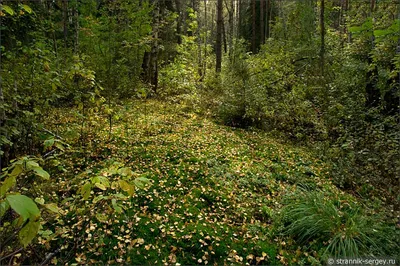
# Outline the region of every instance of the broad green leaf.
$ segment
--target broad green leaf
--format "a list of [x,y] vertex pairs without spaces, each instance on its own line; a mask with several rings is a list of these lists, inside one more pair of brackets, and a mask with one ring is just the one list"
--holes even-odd
[[3,217],[5,213],[10,207],[9,203],[7,201],[4,201],[0,202],[0,218]]
[[101,183],[107,187],[110,187],[110,184],[108,178],[103,176],[99,176],[99,179]]
[[56,142],[55,145],[56,147],[62,151],[66,150],[65,149],[65,148],[60,142]]
[[92,184],[97,187],[103,190],[106,190],[107,187],[110,187],[110,184],[107,178],[103,176],[96,176],[91,179]]
[[124,180],[120,180],[119,183],[120,187],[123,191],[127,192],[129,196],[133,196],[134,194],[134,189],[135,189],[133,185],[131,184],[130,184]]
[[10,176],[5,179],[0,188],[0,197],[3,197],[9,189],[13,187],[16,183],[16,177],[14,176]]
[[33,168],[33,169],[36,175],[40,176],[41,177],[46,180],[49,180],[50,176],[48,173],[49,172],[47,172],[40,167],[37,167]]
[[104,199],[108,199],[110,197],[101,195],[99,196],[98,196],[93,199],[93,203],[96,203]]
[[15,14],[14,10],[10,7],[6,5],[2,5],[1,7],[3,11],[4,11],[10,15],[13,16]]
[[150,184],[150,182],[151,184],[150,179],[143,177],[139,177],[135,179],[141,182],[146,184]]
[[28,159],[26,161],[26,168],[29,170],[33,170],[35,168],[40,167],[38,163],[32,160]]
[[101,183],[95,183],[94,186],[104,191],[105,189],[106,191],[106,187]]
[[22,173],[23,169],[23,168],[21,164],[16,164],[13,169],[13,170],[10,175],[11,176],[17,177],[18,175]]
[[35,198],[35,202],[41,205],[43,205],[45,201],[43,198]]
[[47,237],[55,233],[52,232],[54,231],[52,231],[48,229],[49,230],[46,230],[42,231],[44,230],[39,230],[38,234],[44,237]]
[[114,193],[113,197],[116,198],[123,200],[127,199],[128,197],[126,195],[119,193],[115,194]]
[[52,212],[56,213],[60,213],[60,211],[57,205],[58,204],[52,203],[48,203],[50,204],[46,204],[43,206],[47,207],[45,208]]
[[92,188],[90,183],[85,183],[81,188],[80,193],[82,196],[84,200],[87,200],[88,199],[90,195],[91,189]]
[[133,171],[128,167],[124,167],[119,169],[118,170],[118,174],[119,174],[123,176],[129,176],[133,175]]
[[45,150],[53,146],[55,141],[54,139],[47,139],[49,140],[45,140],[44,143],[44,148]]
[[115,211],[118,213],[122,212],[122,208],[117,204],[116,199],[112,199],[112,205]]
[[27,5],[23,4],[22,7],[24,10],[30,14],[33,12],[31,8]]
[[149,184],[150,183],[149,179],[142,177],[138,177],[140,178],[137,178],[133,181],[135,185],[136,186],[142,189],[145,187],[145,184]]
[[19,239],[21,244],[25,247],[34,239],[38,232],[39,231],[40,223],[39,221],[35,221],[31,220],[20,230],[19,235]]
[[40,214],[40,212],[37,206],[34,201],[30,198],[26,196],[22,195],[7,195],[6,198],[11,208],[16,212],[25,220],[29,218],[37,218]]

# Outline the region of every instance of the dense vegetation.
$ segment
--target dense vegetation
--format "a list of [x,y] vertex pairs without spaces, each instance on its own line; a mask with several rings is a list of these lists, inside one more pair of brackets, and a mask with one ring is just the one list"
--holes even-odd
[[329,257],[362,256],[389,256],[399,260],[400,215],[400,5],[395,0],[317,0],[202,1],[86,0],[24,1],[1,1],[0,7],[1,53],[0,119],[1,170],[0,183],[0,264],[162,264],[191,265],[196,264],[324,265]]

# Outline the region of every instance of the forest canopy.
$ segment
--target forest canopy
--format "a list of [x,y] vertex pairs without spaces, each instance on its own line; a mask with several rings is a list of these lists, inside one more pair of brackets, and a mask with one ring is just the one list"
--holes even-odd
[[390,258],[399,261],[400,191],[400,3],[396,0],[2,0],[0,4],[0,147],[0,264],[75,264],[191,265],[195,264],[230,265],[322,265],[333,259],[351,257]]

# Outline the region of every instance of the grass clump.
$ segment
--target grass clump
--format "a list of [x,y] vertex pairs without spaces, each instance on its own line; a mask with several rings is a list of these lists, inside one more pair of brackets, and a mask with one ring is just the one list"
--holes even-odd
[[398,246],[395,241],[395,224],[391,228],[389,223],[384,223],[382,216],[376,213],[370,214],[366,208],[361,208],[359,203],[355,202],[350,196],[346,197],[333,192],[313,191],[297,190],[296,196],[289,196],[289,203],[284,209],[283,214],[284,226],[283,233],[293,238],[298,242],[305,245],[309,245],[313,250],[319,250],[319,254],[323,257],[331,256],[338,257],[350,257],[370,255],[394,255]]

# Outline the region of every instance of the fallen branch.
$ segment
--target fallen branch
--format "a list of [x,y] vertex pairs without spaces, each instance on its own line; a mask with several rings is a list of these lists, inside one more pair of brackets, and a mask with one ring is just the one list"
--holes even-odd
[[61,249],[59,248],[57,249],[53,252],[46,255],[45,260],[39,265],[41,266],[45,265],[61,251]]
[[23,248],[21,248],[11,253],[4,257],[0,258],[0,262],[1,261],[5,259],[14,255],[23,250]]

